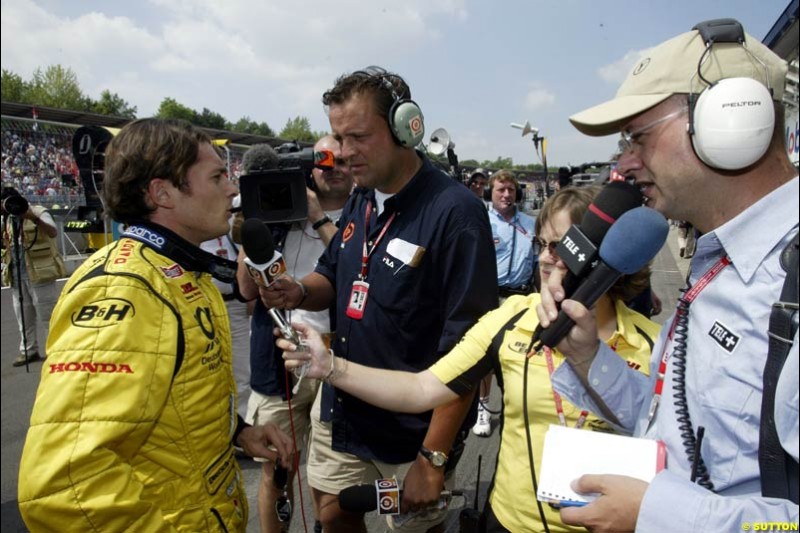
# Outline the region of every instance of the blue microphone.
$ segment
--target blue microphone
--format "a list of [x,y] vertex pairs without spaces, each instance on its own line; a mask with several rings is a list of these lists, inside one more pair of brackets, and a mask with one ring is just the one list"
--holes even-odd
[[[669,228],[667,221],[660,213],[648,207],[638,207],[623,214],[610,228],[601,244],[599,251],[600,260],[597,265],[578,287],[570,298],[581,303],[588,308],[592,307],[602,295],[606,293],[623,274],[632,274],[638,272],[655,256],[665,243]],[[535,349],[539,349],[543,346],[554,347],[563,339],[575,324],[562,309],[554,322],[543,330]]]

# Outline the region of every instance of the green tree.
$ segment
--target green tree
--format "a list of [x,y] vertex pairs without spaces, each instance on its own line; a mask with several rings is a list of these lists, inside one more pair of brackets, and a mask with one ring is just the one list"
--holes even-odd
[[284,139],[310,142],[314,142],[318,139],[317,134],[311,131],[309,120],[306,117],[298,116],[293,119],[289,119],[283,129],[278,135],[278,137]]
[[156,114],[157,118],[165,118],[184,119],[194,124],[198,124],[198,115],[196,111],[178,102],[174,99],[166,96],[162,101]]
[[100,99],[93,103],[93,112],[100,114],[114,116],[123,117],[131,119],[137,119],[137,106],[132,106],[116,93],[112,93],[108,90],[103,90]]
[[510,157],[505,158],[501,156],[498,156],[495,161],[486,160],[482,162],[481,167],[486,167],[494,169],[510,169],[514,167],[513,161],[514,160]]
[[218,113],[212,111],[207,108],[203,108],[202,112],[197,117],[198,120],[197,125],[210,128],[222,130],[229,129],[230,125],[224,117]]
[[465,159],[467,160],[460,161],[460,165],[466,167],[480,167],[480,165],[478,161],[474,159]]
[[0,86],[2,94],[2,101],[6,102],[27,103],[27,94],[29,91],[29,85],[24,81],[20,75],[2,68],[2,73],[0,77]]
[[267,136],[268,137],[275,137],[275,133],[266,122],[258,123],[252,120],[247,115],[238,120],[236,123],[231,125],[230,129],[236,132]]
[[30,86],[28,102],[37,105],[66,109],[86,111],[90,111],[92,102],[83,93],[78,82],[76,74],[70,68],[66,68],[60,65],[50,65],[43,72],[40,67],[34,71]]

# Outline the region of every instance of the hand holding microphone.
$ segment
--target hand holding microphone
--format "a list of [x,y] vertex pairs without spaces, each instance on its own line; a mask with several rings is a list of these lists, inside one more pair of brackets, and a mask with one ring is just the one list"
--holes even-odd
[[285,337],[276,341],[276,345],[283,350],[283,357],[286,367],[293,370],[303,367],[305,376],[315,379],[325,379],[330,375],[334,364],[332,352],[328,349],[319,332],[310,326],[305,324],[295,323],[291,325],[302,340],[302,346]]
[[[568,269],[560,283],[565,298],[569,298],[583,280],[591,271],[597,261],[599,248],[609,230],[619,217],[625,213],[642,205],[643,198],[639,189],[626,182],[612,182],[604,187],[587,209],[580,224],[573,224],[562,238],[556,249],[558,256]],[[542,325],[535,329],[533,341],[539,343],[542,333]]]
[[[662,248],[668,234],[668,224],[662,215],[650,208],[640,207],[624,213],[609,230],[600,247],[599,253],[600,261],[572,294],[566,296],[588,308],[592,307],[603,294],[608,291],[623,274],[632,274],[642,269],[658,252]],[[544,297],[538,314],[543,328],[537,348],[543,346],[556,347],[576,323],[565,310],[560,310],[553,321],[550,317],[555,313],[556,301],[551,297],[546,305]],[[551,277],[548,289],[554,290],[553,284],[559,282],[557,278]],[[596,347],[596,327],[591,333]],[[578,334],[575,340],[585,339],[589,336]],[[578,313],[583,317],[582,311],[573,309],[573,314]],[[586,344],[581,341],[575,344]]]
[[[244,262],[252,279],[259,287],[259,291],[271,317],[284,338],[292,342],[298,348],[305,346],[298,334],[289,324],[278,308],[277,302],[281,302],[284,308],[287,299],[284,293],[289,293],[289,287],[295,287],[300,291],[302,299],[302,288],[299,284],[289,281],[285,262],[281,254],[276,251],[270,230],[261,220],[253,218],[246,220],[242,226],[242,245],[246,256]],[[301,381],[305,374],[306,366],[301,366],[293,370]],[[300,382],[298,381],[293,392],[297,392]]]

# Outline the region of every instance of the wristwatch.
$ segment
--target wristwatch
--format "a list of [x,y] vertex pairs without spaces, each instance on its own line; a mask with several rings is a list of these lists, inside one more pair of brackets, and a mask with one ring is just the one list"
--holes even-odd
[[332,222],[331,218],[327,215],[325,215],[325,216],[312,224],[312,228],[315,232],[316,231],[320,228],[327,223],[331,223]]
[[437,468],[441,468],[445,466],[448,460],[448,456],[444,452],[438,451],[432,451],[428,449],[424,446],[421,446],[419,452],[419,453],[429,461],[433,467]]

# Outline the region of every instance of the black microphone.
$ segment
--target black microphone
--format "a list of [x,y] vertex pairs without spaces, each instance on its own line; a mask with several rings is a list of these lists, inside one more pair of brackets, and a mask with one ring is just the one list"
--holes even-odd
[[[241,231],[242,241],[242,246],[246,256],[244,262],[252,279],[261,287],[267,288],[277,279],[287,272],[286,265],[281,253],[276,251],[270,230],[260,219],[250,218],[243,223]],[[298,334],[290,325],[280,311],[269,307],[268,311],[273,320],[280,330],[285,339],[289,340],[297,346],[302,344]]]
[[[569,298],[597,260],[597,252],[608,230],[621,215],[642,205],[644,198],[639,188],[623,181],[614,181],[605,186],[586,210],[580,224],[573,224],[561,239],[555,251],[567,267],[568,271],[561,283],[565,298]],[[536,326],[531,343],[538,344],[542,336],[542,326]]]
[[[669,227],[665,218],[655,210],[645,207],[638,207],[622,215],[616,223],[611,226],[600,247],[599,254],[600,260],[596,266],[576,289],[571,298],[589,308],[593,306],[602,295],[609,290],[623,274],[632,274],[638,272],[655,256],[665,243]],[[537,350],[544,346],[553,347],[559,343],[574,325],[574,321],[568,317],[564,311],[559,311],[558,318],[547,328],[543,329],[538,344],[533,349]]]
[[[362,514],[376,510],[381,514],[400,514],[399,505],[402,489],[398,489],[394,480],[378,480],[373,484],[364,484],[351,486],[344,489],[339,493],[339,505],[341,509],[349,512]],[[436,504],[432,504],[430,508],[446,507],[454,496],[463,496],[463,491],[458,490],[448,491],[441,491],[439,500]],[[386,484],[388,490],[380,490],[375,486],[380,483]]]
[[570,272],[564,279],[563,286],[567,295],[574,291],[581,277],[588,273],[597,257],[598,249],[610,227],[622,214],[643,204],[643,196],[638,188],[626,182],[612,182],[604,187],[587,209],[580,224],[571,226],[567,233],[563,236],[556,249],[558,255],[568,268]]
[[269,144],[256,144],[246,151],[242,158],[242,169],[244,173],[251,173],[260,170],[270,170],[278,167],[279,157],[276,151]]

